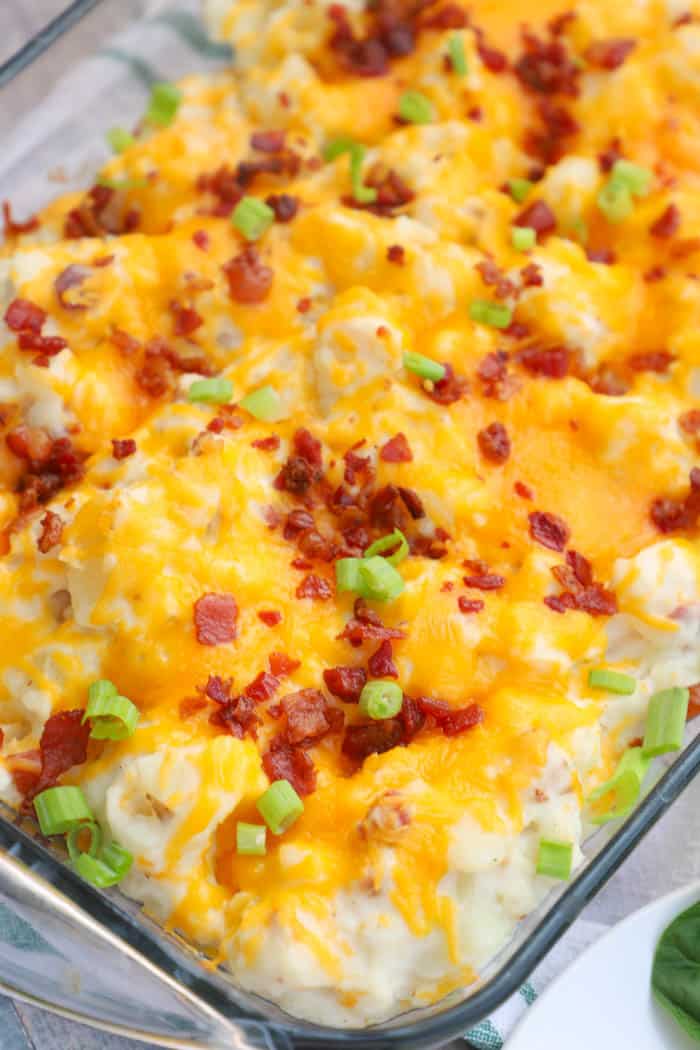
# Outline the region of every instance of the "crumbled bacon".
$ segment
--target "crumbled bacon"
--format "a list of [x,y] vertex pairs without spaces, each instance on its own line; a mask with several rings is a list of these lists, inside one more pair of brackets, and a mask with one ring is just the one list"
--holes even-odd
[[556,217],[546,202],[538,199],[526,206],[514,220],[514,225],[521,227],[527,227],[535,230],[538,242],[543,240],[556,229]]
[[204,692],[207,697],[217,703],[222,704],[227,703],[231,698],[232,678],[224,679],[218,675],[210,675],[204,688]]
[[126,439],[112,439],[113,457],[117,460],[122,460],[134,454],[137,450],[137,445],[134,439],[128,438]]
[[51,454],[52,440],[46,431],[42,428],[20,425],[6,435],[6,442],[11,451],[18,457],[31,463],[42,464],[46,462]]
[[484,600],[479,599],[471,599],[464,596],[459,596],[458,601],[458,606],[460,611],[465,614],[477,613],[483,610],[485,606]]
[[545,95],[563,94],[573,98],[578,94],[580,69],[577,63],[570,55],[560,36],[550,33],[552,37],[548,40],[539,37],[526,27],[522,31],[523,52],[514,65],[514,72],[526,90]]
[[238,605],[232,595],[227,594],[205,593],[194,603],[193,612],[196,637],[200,645],[215,646],[233,641],[237,636]]
[[17,490],[20,494],[19,506],[22,513],[27,513],[36,509],[40,504],[48,502],[60,489],[81,479],[84,473],[84,454],[77,451],[68,437],[52,439],[40,428],[21,426],[6,435],[7,444],[14,454],[26,461],[27,466],[19,481]]
[[413,191],[396,171],[378,163],[369,171],[364,183],[377,191],[376,201],[370,202],[359,202],[352,196],[343,196],[343,203],[349,207],[362,210],[366,210],[383,217],[393,217],[397,209],[401,208],[412,201],[415,195]]
[[282,615],[279,611],[273,610],[262,610],[257,613],[259,619],[267,626],[271,628],[277,626],[282,620]]
[[311,308],[312,304],[312,299],[308,297],[303,297],[297,301],[296,309],[299,313],[304,314],[308,313]]
[[526,484],[519,480],[514,483],[514,491],[519,497],[525,500],[532,500],[534,496],[532,489]]
[[623,396],[629,391],[630,385],[627,378],[616,368],[612,365],[602,363],[594,372],[586,377],[587,383],[594,392],[607,396]]
[[133,232],[140,224],[140,213],[128,204],[125,192],[98,184],[92,187],[84,196],[77,207],[68,212],[64,226],[64,236],[69,239],[77,239],[87,237],[101,237],[108,233],[116,235]]
[[345,464],[344,475],[344,481],[349,485],[356,485],[359,476],[364,476],[370,481],[374,475],[370,457],[360,456],[353,447],[344,454],[343,459]]
[[405,248],[399,244],[392,244],[387,249],[386,256],[388,261],[394,264],[402,266],[405,262]]
[[636,46],[636,41],[632,38],[611,38],[603,40],[594,41],[587,47],[584,57],[590,65],[605,71],[613,71],[620,67]]
[[353,647],[358,647],[365,641],[370,640],[399,639],[406,638],[404,630],[384,626],[378,614],[369,608],[362,598],[358,598],[354,605],[354,616],[346,625],[343,631],[338,637],[344,640],[348,640]]
[[570,536],[569,528],[562,518],[557,515],[547,512],[536,511],[529,514],[530,536],[543,546],[556,551],[563,551],[567,544]]
[[489,71],[497,74],[505,71],[508,66],[508,61],[506,55],[501,51],[487,44],[481,35],[477,40],[476,48],[480,58],[484,65]]
[[291,674],[301,666],[301,662],[293,658],[282,652],[272,652],[269,657],[269,664],[271,673],[279,678],[284,678]]
[[480,381],[482,395],[487,398],[494,398],[500,400],[506,400],[515,392],[517,385],[515,378],[508,373],[507,368],[508,354],[504,351],[495,351],[486,355],[479,364],[477,371],[477,377]]
[[372,754],[380,754],[399,746],[404,740],[404,728],[399,718],[372,722],[367,725],[355,725],[346,727],[342,744],[342,752],[350,759],[359,764]]
[[654,372],[660,374],[666,373],[675,359],[674,355],[666,351],[651,351],[647,352],[642,352],[631,355],[627,360],[628,365],[634,372]]
[[479,704],[473,703],[463,708],[453,708],[444,702],[421,696],[416,701],[424,715],[433,719],[436,724],[446,736],[454,736],[473,728],[480,724],[484,718],[484,711]]
[[689,720],[696,717],[700,712],[700,683],[689,686],[689,702],[687,714],[687,719]]
[[261,671],[251,683],[243,690],[243,694],[257,703],[261,703],[270,699],[275,693],[281,681],[274,675],[266,671]]
[[681,430],[685,433],[692,436],[700,435],[700,409],[691,409],[681,415],[678,420]]
[[523,288],[532,287],[541,287],[544,282],[541,268],[537,263],[530,262],[520,270],[520,275]]
[[650,516],[653,523],[663,533],[692,528],[696,525],[700,514],[700,468],[696,467],[690,471],[690,486],[688,494],[683,499],[664,497],[656,499],[652,504],[650,511]]
[[244,695],[221,702],[219,707],[210,715],[209,720],[210,724],[241,740],[246,734],[250,734],[254,739],[257,735],[257,728],[261,721],[254,711],[256,701],[250,697]]
[[601,173],[608,174],[612,169],[617,161],[623,157],[620,138],[616,136],[610,142],[606,149],[598,155],[598,162]]
[[42,530],[40,535],[37,541],[37,545],[40,552],[46,554],[54,547],[60,543],[64,526],[64,522],[60,515],[48,510],[40,522]]
[[313,762],[304,749],[290,744],[285,735],[280,735],[272,740],[269,750],[263,756],[262,761],[263,769],[271,781],[282,780],[288,780],[297,793],[302,797],[311,793],[316,788],[316,775]]
[[204,323],[203,319],[194,308],[183,305],[176,301],[171,301],[170,306],[170,311],[173,317],[173,331],[176,336],[181,337],[186,337],[190,335],[200,327]]
[[339,666],[327,669],[323,672],[324,683],[332,695],[346,702],[358,702],[362,690],[367,680],[367,675],[364,668],[358,667]]
[[277,222],[285,223],[289,222],[296,216],[299,206],[299,199],[289,194],[272,194],[267,196],[265,202],[273,211]]
[[385,639],[380,644],[378,648],[369,659],[368,664],[368,670],[370,675],[374,678],[398,678],[398,670],[394,662],[391,642]]
[[315,574],[308,574],[301,582],[298,586],[295,593],[298,599],[307,598],[324,601],[333,597],[333,587],[326,579]]
[[192,236],[193,243],[202,251],[208,251],[210,244],[210,237],[206,230],[196,230]]
[[61,711],[49,717],[44,726],[39,745],[41,760],[41,768],[38,778],[25,794],[27,802],[44,790],[55,785],[61,775],[76,765],[82,764],[87,756],[87,746],[91,728],[89,721],[83,724],[84,709]]
[[228,281],[230,297],[238,303],[247,304],[259,303],[265,300],[269,294],[273,279],[273,273],[272,269],[263,264],[256,249],[249,245],[244,248],[240,253],[222,267]]
[[493,422],[478,432],[477,439],[480,450],[485,459],[495,464],[503,464],[508,459],[511,449],[510,439],[504,425],[499,422]]
[[534,375],[554,379],[564,378],[568,374],[570,365],[571,355],[569,349],[563,346],[547,347],[532,346],[521,349],[517,354],[517,359],[527,371]]
[[526,134],[524,146],[528,151],[547,165],[555,163],[562,157],[565,151],[566,140],[577,134],[580,129],[578,122],[563,106],[557,105],[546,95],[537,102],[537,113],[542,125],[541,129],[533,128]]
[[409,444],[404,434],[400,432],[385,443],[381,448],[379,454],[380,459],[385,462],[396,463],[412,462],[413,456]]
[[479,273],[484,284],[488,287],[493,288],[494,294],[497,299],[506,299],[514,295],[516,291],[516,286],[511,280],[507,278],[501,269],[492,258],[488,257],[475,264],[475,268]]
[[666,208],[651,225],[649,229],[650,234],[656,238],[665,239],[674,236],[680,227],[681,217],[680,211],[676,204],[670,203]]
[[604,247],[595,249],[591,248],[586,248],[586,256],[588,261],[607,265],[611,265],[615,263],[617,258],[616,253],[612,250]]
[[452,367],[449,363],[444,363],[445,374],[441,380],[435,381],[428,395],[431,399],[439,404],[446,405],[451,404],[461,399],[466,393],[468,386],[467,381],[460,376],[456,375]]
[[12,214],[11,203],[5,199],[2,203],[2,207],[4,234],[6,238],[17,236],[32,232],[39,228],[40,223],[37,215],[33,215],[23,222],[19,222],[13,218]]
[[257,439],[251,442],[252,447],[256,448],[262,451],[269,452],[277,450],[280,446],[280,437],[277,435],[271,435],[264,438]]
[[342,713],[330,707],[325,697],[320,691],[313,689],[304,689],[281,698],[281,703],[287,719],[286,737],[291,745],[306,747],[316,742],[335,728],[339,728],[339,723],[342,718]]
[[419,520],[425,517],[425,511],[421,500],[417,493],[413,490],[402,486],[398,486],[398,492],[400,497],[410,516],[414,520]]
[[141,367],[135,376],[136,383],[145,393],[154,398],[160,397],[174,387],[176,375],[189,372],[196,372],[203,375],[211,375],[212,369],[200,350],[194,348],[189,355],[181,355],[165,340],[160,337],[153,337],[145,347]]
[[178,709],[180,719],[184,721],[194,716],[207,707],[206,699],[201,695],[185,697],[180,703]]
[[251,135],[250,140],[251,148],[261,152],[270,153],[278,153],[284,149],[286,134],[285,129],[255,132]]
[[289,512],[286,518],[283,534],[286,540],[292,539],[296,537],[301,533],[314,528],[315,525],[314,518],[308,510],[301,508],[297,508]]
[[501,575],[484,571],[463,577],[463,581],[466,586],[480,590],[488,591],[501,589],[505,584],[505,578]]
[[8,306],[4,316],[5,322],[10,330],[16,333],[25,332],[30,332],[39,335],[47,317],[45,311],[35,304],[25,299],[16,298]]

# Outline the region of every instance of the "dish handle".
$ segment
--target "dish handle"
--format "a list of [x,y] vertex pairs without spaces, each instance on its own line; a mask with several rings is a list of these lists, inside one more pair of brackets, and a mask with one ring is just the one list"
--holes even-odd
[[28,867],[0,847],[0,992],[103,1030],[179,1050],[291,1050],[291,1041],[284,1031],[267,1023],[249,1018],[226,1019],[181,984],[89,916],[35,870]]

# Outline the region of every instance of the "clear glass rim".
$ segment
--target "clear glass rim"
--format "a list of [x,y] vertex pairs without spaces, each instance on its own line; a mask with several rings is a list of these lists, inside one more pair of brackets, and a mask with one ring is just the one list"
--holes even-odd
[[60,37],[71,29],[86,15],[105,0],[74,0],[67,7],[32,37],[16,52],[0,65],[0,89],[7,84],[28,67],[55,43]]

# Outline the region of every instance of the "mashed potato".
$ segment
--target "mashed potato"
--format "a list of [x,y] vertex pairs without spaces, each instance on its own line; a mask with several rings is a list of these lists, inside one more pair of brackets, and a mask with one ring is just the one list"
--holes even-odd
[[[696,5],[644,1],[621,7],[590,0],[562,9],[548,0],[525,32],[516,4],[478,0],[467,8],[435,0],[413,16],[394,3],[331,5],[322,0],[207,0],[204,11],[211,34],[233,44],[238,59],[230,72],[185,80],[167,118],[144,120],[87,193],[58,199],[24,227],[9,223],[1,252],[0,473],[0,792],[18,806],[54,783],[80,785],[101,830],[134,857],[122,889],[229,969],[236,981],[297,1015],[337,1026],[372,1024],[468,985],[555,881],[538,870],[542,842],[559,844],[577,868],[589,822],[588,798],[643,735],[650,696],[700,681],[700,449],[700,195],[697,184],[700,64]],[[237,849],[239,823],[263,824],[256,802],[272,781],[287,780],[303,800],[303,814],[257,856]],[[125,740],[96,740],[83,716],[91,683],[108,679],[139,711],[138,726]],[[356,574],[367,547],[393,533],[402,557],[369,593]],[[357,701],[370,680],[397,683],[401,708],[373,721]],[[632,679],[624,696],[591,686],[588,672],[605,667]],[[337,586],[340,559],[355,559],[350,590]]]

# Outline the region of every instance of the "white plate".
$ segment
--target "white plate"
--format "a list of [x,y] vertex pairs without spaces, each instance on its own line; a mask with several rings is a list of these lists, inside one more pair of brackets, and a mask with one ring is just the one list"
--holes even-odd
[[663,930],[679,913],[700,899],[700,881],[649,904],[618,924],[592,945],[552,983],[525,1015],[508,1040],[505,1050],[698,1050],[699,1044],[689,1038],[651,997],[650,978],[654,949]]

